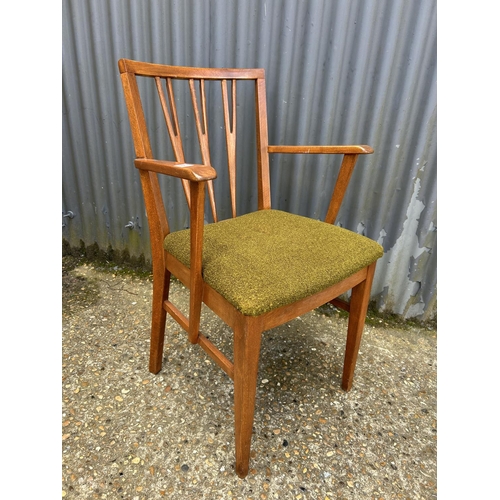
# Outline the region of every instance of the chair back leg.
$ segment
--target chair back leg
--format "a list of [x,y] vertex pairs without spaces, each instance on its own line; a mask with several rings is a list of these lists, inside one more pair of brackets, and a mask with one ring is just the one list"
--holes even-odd
[[166,317],[166,312],[164,306],[164,301],[168,299],[171,273],[163,268],[158,270],[153,276],[153,289],[152,314],[149,369],[151,373],[157,374],[162,369],[164,340]]
[[258,318],[241,316],[234,330],[234,392],[235,426],[236,472],[242,479],[248,474],[252,431],[254,416],[255,400],[262,329]]
[[349,391],[352,386],[355,368],[360,344],[365,322],[366,315],[368,307],[376,262],[368,266],[366,280],[353,287],[351,296],[347,336],[342,383],[342,387],[345,391]]

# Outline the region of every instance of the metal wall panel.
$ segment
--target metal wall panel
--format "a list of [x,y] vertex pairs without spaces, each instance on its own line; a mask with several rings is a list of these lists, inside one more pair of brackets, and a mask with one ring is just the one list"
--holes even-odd
[[[63,5],[63,214],[72,211],[76,216],[63,219],[63,238],[73,246],[97,244],[102,249],[126,250],[132,255],[150,257],[149,235],[138,174],[133,165],[134,154],[117,65],[119,57],[176,65],[223,67],[263,67],[266,71],[270,144],[370,144],[376,153],[360,158],[338,218],[338,224],[380,241],[386,252],[378,264],[372,296],[380,310],[420,319],[434,318],[436,311],[436,166],[436,0],[309,0],[236,0],[64,0]],[[335,161],[326,156],[273,155],[271,161],[272,202],[274,207],[317,218],[324,217],[334,179]],[[162,185],[172,230],[186,227],[188,218],[180,184],[163,179]],[[146,92],[146,113],[155,125],[153,143],[160,156],[173,159],[166,134],[160,129],[162,118]],[[238,164],[247,161],[253,166],[256,152],[239,140]],[[254,168],[238,171],[238,186],[256,186]],[[247,198],[239,196],[238,207],[240,214],[256,207],[256,189]],[[217,126],[213,128],[214,139],[219,146],[212,154],[223,164],[224,138]],[[239,120],[238,136],[253,135],[253,121],[249,118],[245,123]],[[221,103],[214,94],[209,94],[210,114],[220,113]],[[226,179],[222,169],[215,192],[220,196]],[[229,214],[228,198],[218,199],[220,210]],[[193,131],[186,124],[185,137],[189,145],[193,138]],[[242,89],[242,103],[250,101],[246,89]],[[170,210],[181,203],[181,211]],[[192,150],[192,162],[199,153]],[[133,221],[134,229],[124,227]]]

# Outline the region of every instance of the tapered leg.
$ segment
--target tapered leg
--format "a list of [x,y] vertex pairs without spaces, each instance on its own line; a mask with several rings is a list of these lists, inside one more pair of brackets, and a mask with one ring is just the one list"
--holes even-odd
[[155,374],[159,372],[162,367],[164,339],[166,319],[166,312],[163,306],[164,301],[168,299],[171,273],[165,269],[161,269],[158,273],[153,275],[153,289],[152,312],[150,351],[149,371]]
[[350,302],[350,307],[347,338],[342,383],[342,387],[345,391],[349,391],[352,386],[354,373],[360,344],[370,297],[370,293],[375,269],[375,262],[368,267],[368,272],[365,281],[357,285],[353,288]]
[[241,479],[248,475],[252,429],[254,416],[255,400],[259,358],[261,337],[262,330],[257,318],[243,317],[234,331],[234,391],[235,427],[236,472]]

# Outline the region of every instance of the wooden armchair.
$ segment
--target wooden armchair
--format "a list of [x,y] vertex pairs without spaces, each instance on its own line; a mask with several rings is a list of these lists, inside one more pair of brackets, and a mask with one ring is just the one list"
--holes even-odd
[[[268,138],[264,69],[220,69],[177,67],[120,59],[119,66],[136,154],[135,165],[140,174],[150,230],[153,271],[153,300],[149,370],[158,374],[162,366],[166,313],[170,314],[187,333],[190,342],[199,344],[234,382],[236,473],[243,478],[248,472],[261,336],[262,332],[275,327],[329,302],[349,312],[349,318],[342,384],[344,390],[349,391],[351,387],[377,259],[383,255],[383,248],[373,240],[334,225],[335,220],[358,155],[373,153],[372,147],[362,145],[338,146],[269,146]],[[324,222],[271,209],[269,153],[342,154],[343,159]],[[244,215],[236,215],[236,87],[240,80],[253,81],[255,86],[258,210]],[[209,142],[205,84],[215,80],[221,83],[232,218],[218,222],[213,183],[218,174],[211,163]],[[154,79],[176,161],[165,161],[154,158],[136,77]],[[186,163],[173,86],[175,80],[182,80],[189,90],[201,152],[202,164]],[[190,228],[170,233],[157,173],[181,178],[190,211]],[[234,357],[231,362],[200,330],[200,316],[202,301],[234,330]],[[190,289],[189,319],[168,299],[171,273]],[[205,224],[205,192],[207,190],[214,223]],[[350,303],[343,302],[337,297],[352,289]]]

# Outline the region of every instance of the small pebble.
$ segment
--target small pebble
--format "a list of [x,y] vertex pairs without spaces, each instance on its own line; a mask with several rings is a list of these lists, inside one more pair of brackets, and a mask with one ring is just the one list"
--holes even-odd
[[[436,498],[436,337],[415,327],[408,331],[385,326],[370,328],[370,336],[364,336],[352,391],[346,394],[340,386],[346,329],[345,318],[324,318],[313,312],[263,336],[259,369],[260,389],[257,393],[249,475],[243,480],[236,475],[234,449],[234,384],[200,348],[190,344],[185,333],[168,314],[163,364],[159,375],[153,375],[148,368],[152,280],[124,278],[83,266],[68,268],[63,278],[63,398],[62,419],[63,495],[72,498],[147,500],[157,498],[257,499],[262,500],[316,498],[326,500],[358,494],[365,498]],[[232,353],[233,332],[206,308],[200,329],[223,352]],[[174,304],[189,310],[189,292],[175,279],[169,292]],[[308,356],[313,345],[317,350],[314,356]],[[415,385],[402,383],[405,378]]]

